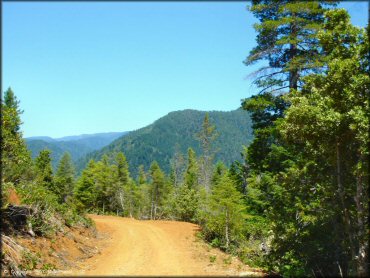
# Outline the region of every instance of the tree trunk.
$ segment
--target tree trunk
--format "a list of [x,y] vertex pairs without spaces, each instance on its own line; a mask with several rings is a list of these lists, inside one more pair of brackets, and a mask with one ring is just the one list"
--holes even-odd
[[[367,195],[364,189],[364,184],[361,172],[357,174],[356,182],[357,184],[355,201],[357,210],[357,217],[358,233],[357,233],[359,245],[357,255],[357,275],[360,277],[368,277],[369,273],[368,268],[368,263],[367,259],[368,255],[368,241],[366,238],[367,225],[366,216],[367,211],[365,208],[367,200]],[[364,159],[360,159],[361,163]]]
[[122,192],[119,193],[120,198],[120,202],[122,210],[122,213],[124,213],[124,197]]
[[345,233],[346,233],[349,241],[350,249],[352,260],[355,258],[355,252],[354,245],[350,228],[351,228],[351,223],[349,213],[347,208],[345,202],[344,190],[342,182],[341,158],[341,156],[340,143],[337,139],[336,146],[336,170],[337,182],[338,192],[342,209],[342,210],[344,214],[343,216]]
[[[289,86],[291,92],[292,89],[297,90],[298,86],[298,71],[296,70],[291,70],[289,74],[290,75],[289,78]],[[291,50],[294,50],[294,46],[293,49]]]
[[151,199],[151,204],[150,215],[150,219],[153,220],[153,216],[154,204],[154,194],[152,194]]
[[337,264],[339,269],[340,277],[343,277],[343,273],[339,263],[337,260]]
[[[204,157],[205,161],[204,170],[204,182],[207,192],[211,191],[210,190],[210,175],[209,173],[210,165],[209,150],[207,150]],[[209,145],[207,148],[209,149]]]
[[[298,80],[299,74],[297,69],[296,68],[289,70],[289,91],[294,90],[292,89],[297,90],[298,86]],[[297,47],[296,43],[291,43],[290,46],[290,63],[297,55]],[[293,22],[291,25],[291,35],[295,40],[297,36],[297,27],[295,23]],[[292,16],[294,19],[295,14],[293,12]]]
[[229,216],[228,209],[226,209],[226,220],[225,231],[226,245],[226,249],[230,248],[229,247]]
[[154,205],[154,219],[156,219],[157,212],[158,202],[157,193],[155,198]]
[[243,166],[243,170],[242,174],[243,180],[243,194],[246,196],[248,192],[248,183],[247,179],[249,174],[249,168],[250,168],[248,164],[247,163],[246,161],[245,164]]

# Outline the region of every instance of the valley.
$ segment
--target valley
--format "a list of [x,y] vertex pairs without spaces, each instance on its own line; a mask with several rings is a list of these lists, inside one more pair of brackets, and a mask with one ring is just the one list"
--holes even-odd
[[45,149],[49,149],[51,152],[51,156],[53,168],[56,169],[56,167],[64,153],[67,152],[71,155],[72,160],[75,162],[83,157],[89,153],[100,149],[109,144],[118,138],[124,136],[128,134],[128,132],[106,132],[108,133],[87,134],[72,136],[67,136],[59,138],[53,138],[46,136],[37,136],[25,138],[25,140],[27,147],[31,153],[31,157],[34,158],[39,154],[39,152]]
[[218,136],[214,142],[215,156],[215,161],[219,161],[229,165],[233,162],[242,160],[243,146],[247,146],[253,138],[252,129],[252,123],[248,112],[239,109],[231,111],[211,111],[207,112],[188,109],[187,110],[175,111],[164,116],[145,127],[129,132],[103,133],[80,136],[71,136],[55,139],[45,136],[41,136],[26,138],[27,146],[34,158],[44,149],[51,150],[52,165],[55,170],[64,152],[69,152],[79,174],[91,159],[96,161],[101,159],[103,155],[107,155],[112,161],[116,153],[123,151],[130,165],[130,171],[135,177],[138,173],[137,169],[141,165],[148,169],[152,161],[156,161],[165,172],[169,173],[171,165],[175,156],[180,154],[185,155],[189,147],[193,148],[197,154],[201,155],[201,146],[195,135],[199,132],[204,116],[208,113],[212,124],[214,124],[218,132]]

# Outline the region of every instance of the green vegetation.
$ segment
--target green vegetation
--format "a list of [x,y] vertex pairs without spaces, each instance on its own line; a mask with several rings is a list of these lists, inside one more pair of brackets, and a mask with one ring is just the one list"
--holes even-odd
[[243,237],[243,225],[245,221],[245,215],[246,208],[243,202],[241,193],[237,190],[235,185],[227,173],[225,173],[213,186],[209,199],[206,203],[206,209],[201,211],[201,221],[204,226],[203,230],[206,239],[211,240],[217,240],[217,246],[227,250],[231,247],[231,242],[240,242]]
[[1,144],[1,152],[2,156],[1,158],[2,182],[14,182],[18,183],[23,179],[28,179],[26,177],[29,173],[29,166],[31,162],[30,156],[24,143],[20,129],[21,122],[20,115],[22,112],[19,107],[19,102],[10,87],[4,94],[4,97],[1,103],[1,117],[2,115],[1,130],[2,137]]
[[64,137],[57,139],[53,139],[49,137],[31,137],[25,139],[27,147],[31,151],[31,156],[33,159],[43,150],[48,148],[51,152],[51,159],[53,168],[55,171],[60,160],[67,151],[70,154],[72,161],[75,162],[89,153],[95,150],[98,150],[114,141],[116,139],[127,134],[127,132],[113,132],[111,133],[102,133],[85,135],[77,136],[72,136]]
[[212,263],[214,263],[216,261],[217,257],[214,255],[210,255],[209,257],[209,261]]
[[[10,89],[4,94],[2,131],[4,138],[2,143],[5,190],[13,187],[22,197],[22,202],[33,207],[32,225],[37,233],[46,235],[56,230],[62,221],[69,225],[88,222],[82,215],[87,212],[113,214],[141,219],[170,219],[198,223],[201,228],[201,237],[209,243],[241,258],[250,265],[262,267],[269,272],[290,276],[368,276],[368,244],[369,238],[368,217],[369,167],[369,108],[370,73],[368,31],[351,25],[348,13],[342,9],[324,9],[325,5],[320,2],[270,1],[252,1],[251,10],[261,22],[256,25],[257,44],[247,59],[247,65],[259,60],[268,60],[269,66],[260,70],[255,82],[261,89],[259,94],[242,102],[242,107],[249,111],[215,112],[206,113],[190,110],[171,113],[145,128],[132,132],[99,151],[90,154],[79,166],[87,164],[77,179],[71,157],[66,153],[62,158],[54,175],[52,167],[50,151],[44,150],[32,161],[19,132],[20,123],[18,102]],[[249,114],[253,122],[254,140],[247,146],[251,139]],[[33,267],[34,263],[31,258],[26,267]],[[217,256],[209,256],[210,262],[214,262]],[[223,262],[231,264],[231,256]],[[242,152],[242,161],[236,161]]]
[[[274,55],[257,56],[269,61],[271,67],[279,70],[292,79],[284,80],[273,74],[274,80],[258,83],[262,89],[260,94],[243,102],[243,107],[252,113],[255,138],[246,151],[244,163],[235,164],[233,173],[240,186],[245,188],[248,211],[247,226],[249,243],[244,246],[250,254],[248,260],[287,276],[368,276],[368,233],[368,194],[369,182],[368,171],[369,139],[368,135],[369,117],[369,79],[368,34],[363,30],[351,25],[348,13],[342,9],[322,10],[318,2],[311,2],[308,6],[292,1],[283,1],[275,6],[274,1],[254,1],[252,10],[262,23],[256,27],[259,33],[257,50],[252,51],[249,58],[254,58],[257,52],[275,49],[286,52],[287,61],[276,51]],[[311,63],[305,59],[305,51],[312,51],[315,60]],[[307,18],[312,12],[318,20],[313,20],[313,29]],[[282,90],[284,82],[288,82],[289,91]],[[302,71],[306,64],[310,65],[308,71]],[[280,90],[279,94],[274,93],[276,86]],[[290,46],[282,49],[282,43]],[[270,48],[265,48],[264,43],[268,43]],[[310,26],[310,32],[303,31]],[[269,41],[260,42],[269,37]]]
[[[191,110],[184,110],[170,113],[154,122],[153,124],[135,131],[131,131],[128,135],[118,139],[100,150],[91,153],[76,163],[78,170],[82,170],[92,158],[96,161],[101,159],[105,153],[112,162],[117,152],[123,152],[127,158],[130,165],[130,171],[135,178],[137,175],[139,166],[142,164],[147,172],[150,166],[153,161],[157,161],[162,170],[166,173],[170,173],[171,165],[176,153],[186,154],[188,148],[190,147],[195,151],[198,156],[202,153],[202,148],[196,135],[201,131],[202,125],[206,112]],[[236,160],[240,160],[240,153],[242,150],[242,145],[248,145],[252,138],[251,120],[248,112],[239,109],[231,112],[220,112],[216,111],[208,112],[210,124],[215,126],[219,132],[219,136],[213,141],[214,148],[217,152],[214,157],[215,162],[219,160],[229,165]]]
[[19,102],[10,87],[4,94],[4,98],[1,104],[2,118],[1,127],[3,136],[1,142],[2,164],[2,180],[1,180],[3,192],[1,209],[5,211],[9,205],[9,192],[14,191],[20,203],[16,205],[26,206],[29,210],[28,225],[32,228],[33,232],[39,235],[52,236],[62,229],[64,225],[78,225],[91,226],[90,221],[81,214],[78,213],[73,198],[64,198],[71,195],[67,190],[74,187],[74,175],[68,171],[73,167],[67,155],[65,157],[59,168],[57,175],[54,176],[51,164],[50,151],[46,150],[41,151],[33,161],[20,132],[20,115],[22,112],[19,107]]
[[72,162],[71,157],[69,153],[65,153],[62,157],[60,161],[56,172],[54,181],[56,190],[57,190],[56,194],[59,196],[61,201],[66,201],[73,195],[73,191],[75,180],[75,173],[74,166]]
[[317,36],[318,31],[322,29],[324,18],[325,7],[334,5],[335,1],[316,1],[302,2],[286,0],[282,1],[260,0],[254,0],[250,10],[260,22],[254,26],[258,34],[256,39],[257,45],[250,53],[245,62],[246,65],[250,65],[260,60],[268,60],[268,66],[262,67],[255,73],[257,77],[253,82],[261,89],[260,95],[270,94],[274,92],[278,92],[286,88],[297,90],[302,84],[301,77],[310,73],[316,73],[317,68],[323,66],[323,58]]

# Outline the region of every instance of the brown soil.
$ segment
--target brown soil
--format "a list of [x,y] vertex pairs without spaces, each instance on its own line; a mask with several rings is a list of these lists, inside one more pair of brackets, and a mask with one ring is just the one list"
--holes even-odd
[[[217,249],[212,248],[196,237],[199,227],[191,223],[170,221],[143,221],[111,216],[100,216],[92,215],[91,217],[96,223],[98,233],[106,238],[98,242],[101,252],[79,263],[69,271],[64,272],[65,276],[76,275],[80,276],[91,275],[101,276],[106,275],[154,275],[158,276],[169,275],[187,275],[191,276],[198,275],[225,276],[230,275],[263,276],[262,272],[251,268],[243,264],[236,258],[226,254]],[[72,252],[70,248],[75,248],[73,244],[65,247],[65,252]]]
[[6,202],[10,203],[8,204],[16,205],[20,205],[20,201],[19,197],[16,192],[13,188],[12,188],[8,189],[8,190],[5,195],[7,195],[7,198]]
[[[94,244],[98,238],[95,229],[91,228],[71,228],[65,227],[63,233],[59,233],[52,238],[40,237],[32,237],[28,235],[22,234],[12,236],[13,240],[26,251],[32,254],[32,259],[24,260],[25,254],[17,254],[22,258],[19,263],[24,266],[36,263],[32,268],[36,270],[25,270],[17,275],[25,274],[41,276],[50,275],[56,275],[58,276],[72,268],[77,268],[76,261],[80,262],[100,252]],[[3,270],[2,274],[5,275],[9,274],[10,270]],[[34,263],[30,263],[33,259]]]

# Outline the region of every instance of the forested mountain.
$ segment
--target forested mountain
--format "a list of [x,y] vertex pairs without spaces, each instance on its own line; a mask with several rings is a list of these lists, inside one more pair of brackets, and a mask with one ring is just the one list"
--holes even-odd
[[[115,153],[121,151],[125,154],[130,165],[130,171],[136,176],[138,166],[142,164],[147,170],[152,161],[156,160],[162,169],[169,173],[170,165],[170,161],[176,152],[180,152],[185,155],[189,147],[193,148],[200,155],[200,145],[196,138],[195,134],[201,130],[202,126],[202,122],[206,113],[205,111],[189,110],[172,112],[159,119],[152,124],[132,132],[129,135],[119,138],[107,146],[100,150],[90,153],[86,156],[78,161],[77,166],[79,170],[84,168],[90,159],[98,160],[106,153],[112,160]],[[214,124],[219,135],[215,141],[214,145],[216,153],[215,157],[215,161],[220,160],[228,165],[234,161],[241,159],[242,145],[247,145],[252,139],[252,134],[251,121],[248,112],[240,109],[228,112],[214,111],[209,112],[209,117],[212,124]]]
[[51,151],[52,164],[54,169],[62,156],[64,152],[69,152],[71,155],[73,161],[76,161],[88,153],[102,148],[121,136],[126,134],[129,132],[109,132],[111,133],[106,133],[86,134],[74,136],[70,136],[58,138],[53,139],[53,138],[45,136],[41,136],[25,138],[26,143],[28,148],[31,152],[32,158],[34,158],[38,155],[40,151],[47,148]]

